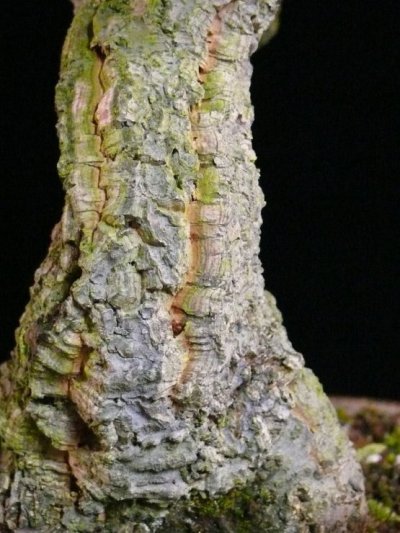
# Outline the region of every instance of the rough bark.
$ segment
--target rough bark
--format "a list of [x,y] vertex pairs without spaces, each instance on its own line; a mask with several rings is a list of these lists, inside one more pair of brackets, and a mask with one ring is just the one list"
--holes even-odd
[[93,532],[98,531],[359,531],[364,509],[362,477],[351,448],[318,381],[289,343],[272,295],[265,292],[258,252],[263,199],[251,143],[250,56],[278,10],[278,0],[81,0],[64,47],[60,80],[57,89],[58,128],[61,150],[59,169],[67,199],[61,221],[54,229],[49,254],[36,273],[30,299],[17,332],[17,346],[10,361],[1,367],[0,392],[1,413],[0,522],[6,530]]

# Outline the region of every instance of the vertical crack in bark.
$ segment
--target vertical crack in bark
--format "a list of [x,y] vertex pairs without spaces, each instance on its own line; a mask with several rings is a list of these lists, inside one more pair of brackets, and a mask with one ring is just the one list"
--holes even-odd
[[93,91],[96,96],[93,104],[93,112],[92,119],[94,135],[98,140],[94,144],[97,148],[98,153],[96,158],[95,153],[92,162],[88,163],[93,169],[94,174],[93,185],[91,190],[92,196],[91,200],[93,205],[94,217],[88,236],[88,242],[92,243],[107,199],[106,192],[106,188],[102,183],[102,168],[107,161],[108,157],[103,147],[103,143],[102,128],[108,124],[111,120],[112,91],[107,92],[103,83],[102,78],[103,71],[106,58],[106,51],[102,49],[98,44],[91,47],[94,56],[93,73],[93,80],[94,84]]
[[[207,270],[206,253],[201,241],[204,237],[202,230],[205,223],[201,218],[202,200],[198,198],[199,180],[199,175],[191,200],[186,206],[186,212],[189,228],[188,246],[189,250],[189,266],[183,286],[173,299],[170,311],[172,317],[171,324],[174,336],[179,337],[186,355],[179,381],[174,390],[179,391],[181,385],[185,384],[190,378],[196,358],[196,354],[193,348],[193,343],[185,331],[188,316],[184,304],[185,300],[196,287],[199,275],[201,271],[202,263]],[[216,56],[220,38],[223,32],[225,16],[231,12],[237,4],[237,0],[233,0],[224,6],[216,9],[216,13],[209,27],[205,42],[206,53],[198,67],[198,81],[203,85],[206,81],[207,77],[214,69],[218,60]],[[200,151],[197,145],[198,137],[196,126],[199,122],[199,112],[206,100],[202,99],[192,106],[189,111],[193,146],[199,162],[199,173],[203,165]],[[206,142],[203,136],[201,143]]]

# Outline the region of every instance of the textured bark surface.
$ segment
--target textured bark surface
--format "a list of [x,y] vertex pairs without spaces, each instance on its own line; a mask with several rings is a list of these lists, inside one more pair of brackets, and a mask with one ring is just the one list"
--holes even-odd
[[83,0],[76,3],[76,14],[64,47],[60,81],[57,88],[58,127],[61,149],[59,169],[67,197],[61,221],[54,229],[48,256],[36,273],[30,301],[17,332],[17,345],[11,360],[1,367],[0,383],[0,522],[6,530],[93,532],[98,531],[360,531],[364,506],[362,477],[351,448],[318,381],[289,343],[272,295],[265,292],[258,252],[263,199],[251,143],[250,56],[278,10],[278,0]]

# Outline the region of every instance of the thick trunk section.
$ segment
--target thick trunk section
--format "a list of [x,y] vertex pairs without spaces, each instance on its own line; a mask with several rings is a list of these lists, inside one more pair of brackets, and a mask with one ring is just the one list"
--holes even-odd
[[36,274],[30,302],[22,318],[12,359],[1,368],[0,393],[1,412],[0,521],[9,530],[92,532],[97,531],[359,531],[363,510],[363,481],[351,449],[320,386],[289,343],[272,296],[264,291],[258,251],[263,200],[251,145],[250,58],[262,34],[273,22],[278,6],[276,0],[80,0],[64,49],[57,98],[61,152],[59,167],[67,199],[61,221],[54,230],[49,254]]

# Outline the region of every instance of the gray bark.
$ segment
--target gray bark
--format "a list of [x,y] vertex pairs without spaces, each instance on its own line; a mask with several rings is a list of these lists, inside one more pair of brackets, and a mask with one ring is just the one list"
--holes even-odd
[[17,331],[17,346],[10,361],[1,367],[0,388],[0,522],[6,530],[61,531],[281,531],[360,531],[364,511],[363,480],[351,448],[320,385],[289,342],[273,297],[265,291],[258,254],[262,199],[251,141],[250,56],[275,17],[278,0],[83,0],[77,3],[76,15],[65,44],[57,100],[61,154],[59,169],[67,199],[61,221],[54,229],[49,254],[36,273],[30,300]]

